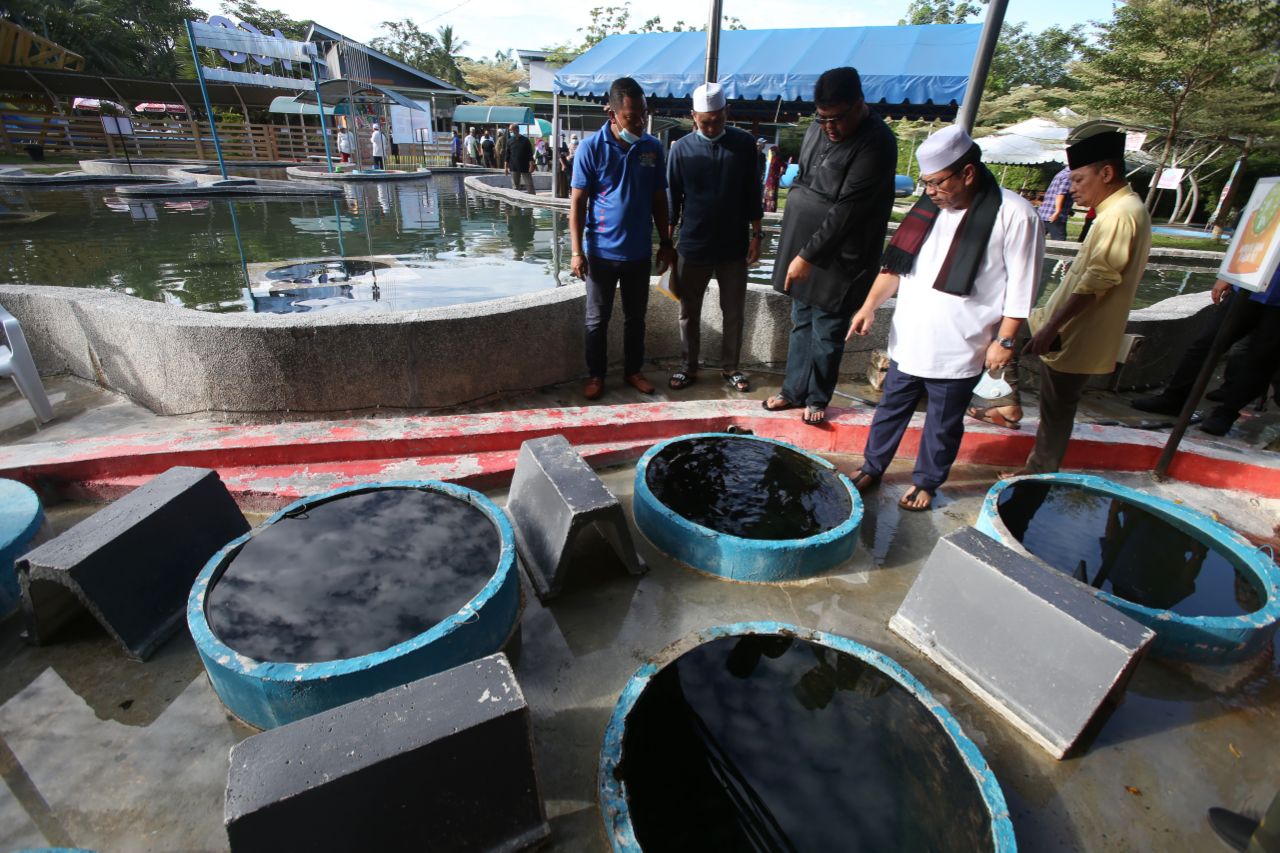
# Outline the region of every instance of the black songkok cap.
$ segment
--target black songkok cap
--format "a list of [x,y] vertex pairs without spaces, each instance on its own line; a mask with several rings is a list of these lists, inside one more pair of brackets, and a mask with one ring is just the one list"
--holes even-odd
[[1101,161],[1124,160],[1125,133],[1113,131],[1107,131],[1087,137],[1068,147],[1066,151],[1069,167],[1073,169]]

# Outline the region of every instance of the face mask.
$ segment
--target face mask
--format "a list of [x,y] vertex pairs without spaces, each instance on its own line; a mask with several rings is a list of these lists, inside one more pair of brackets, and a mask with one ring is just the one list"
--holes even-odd
[[722,127],[721,132],[714,136],[709,136],[703,133],[700,129],[696,129],[696,134],[709,142],[715,142],[722,138],[725,134],[725,131]]
[[639,141],[641,137],[632,133],[627,129],[619,126],[619,137],[625,142],[630,145],[634,144]]

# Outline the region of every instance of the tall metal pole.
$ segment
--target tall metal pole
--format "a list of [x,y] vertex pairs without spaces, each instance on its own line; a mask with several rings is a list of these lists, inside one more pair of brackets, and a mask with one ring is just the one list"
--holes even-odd
[[561,130],[560,132],[559,93],[553,90],[552,135],[552,186],[551,195],[557,198],[559,194],[559,178],[561,167],[560,158]]
[[705,77],[705,82],[715,82],[718,78],[718,58],[720,35],[720,29],[722,17],[722,0],[711,0],[710,7],[710,18],[708,23]]
[[228,175],[216,126],[216,119],[212,109],[199,57],[198,51],[190,21],[186,20],[185,24],[194,64],[210,127],[213,133],[213,139],[222,179],[227,181]]
[[971,132],[974,125],[978,108],[996,47],[1006,10],[1008,0],[992,0],[987,8],[987,14],[980,40],[979,48],[975,56],[964,101],[960,108],[955,122]]
[[316,62],[312,60],[311,65],[314,89],[316,96],[326,160],[327,170],[331,174],[334,170],[332,159],[330,143],[325,118],[324,105],[319,84]]

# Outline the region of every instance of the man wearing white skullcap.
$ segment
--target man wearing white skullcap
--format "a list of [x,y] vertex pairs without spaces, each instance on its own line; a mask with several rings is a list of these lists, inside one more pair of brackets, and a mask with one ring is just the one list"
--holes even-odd
[[712,275],[716,278],[723,317],[723,330],[720,366],[724,380],[738,392],[750,391],[749,378],[739,368],[748,267],[759,259],[761,239],[762,195],[755,142],[747,132],[727,126],[727,103],[722,85],[713,82],[697,87],[692,96],[692,116],[695,132],[674,142],[668,159],[668,187],[673,230],[678,226],[677,260],[672,289],[680,299],[680,324],[683,366],[669,377],[669,388],[679,391],[694,382],[699,366],[700,318],[704,295]]
[[849,336],[869,333],[878,307],[897,294],[889,340],[890,366],[864,451],[864,462],[853,482],[860,492],[876,486],[893,457],[922,395],[927,397],[927,411],[911,488],[898,504],[909,511],[928,510],[938,487],[946,480],[963,436],[966,408],[983,371],[1002,372],[1012,361],[1015,336],[1034,305],[1044,249],[1044,234],[1035,209],[1017,194],[1001,188],[980,159],[980,150],[962,126],[952,125],[932,135],[916,151],[925,193],[904,219],[881,258],[882,270],[850,325]]

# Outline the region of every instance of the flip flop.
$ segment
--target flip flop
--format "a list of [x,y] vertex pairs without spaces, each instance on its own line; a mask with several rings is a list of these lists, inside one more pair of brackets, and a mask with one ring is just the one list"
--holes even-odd
[[807,406],[802,417],[803,422],[811,426],[819,427],[825,424],[825,407]]
[[967,408],[966,415],[976,420],[1012,430],[1020,430],[1020,419],[1016,420],[1009,419],[993,410],[997,407],[983,408],[972,406]]
[[672,390],[682,390],[694,383],[696,376],[682,371],[678,371],[670,375],[669,382],[669,388]]
[[[913,485],[911,489],[905,494],[898,504],[900,508],[907,511],[916,512],[928,511],[932,509],[932,501],[934,497],[934,492],[930,490],[917,486]],[[929,496],[929,500],[922,506],[913,505],[911,501],[917,497],[921,492]]]
[[862,494],[878,486],[881,478],[878,476],[872,475],[862,470],[860,470],[852,479],[852,483],[859,494]]
[[799,408],[799,404],[794,403],[786,398],[779,394],[765,399],[761,404],[765,410],[773,412],[784,411],[792,409]]
[[746,392],[750,391],[750,384],[748,376],[744,373],[740,371],[734,371],[731,373],[722,373],[722,376],[729,386],[740,392]]

